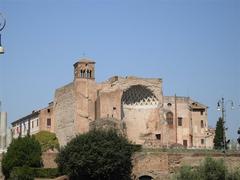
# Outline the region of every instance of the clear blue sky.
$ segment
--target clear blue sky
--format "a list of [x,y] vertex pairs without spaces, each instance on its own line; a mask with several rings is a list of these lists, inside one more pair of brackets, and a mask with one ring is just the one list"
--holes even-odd
[[[0,98],[3,104],[3,109],[9,113],[9,123],[29,113],[33,110],[44,107],[53,99],[55,89],[73,80],[73,65],[84,53],[96,61],[96,78],[98,82],[105,80],[114,74],[123,76],[132,75],[144,77],[154,77],[163,79],[164,95],[170,95],[189,96],[198,101],[209,106],[209,124],[214,127],[220,114],[216,109],[217,102],[222,96],[240,105],[240,0],[234,0],[60,0],[0,0],[0,10],[5,16],[7,20],[7,25],[2,33],[2,41],[6,51],[5,55],[0,55]],[[227,104],[227,125],[229,129],[228,134],[232,137],[237,136],[236,132],[240,124],[240,108],[230,111],[230,104]]]

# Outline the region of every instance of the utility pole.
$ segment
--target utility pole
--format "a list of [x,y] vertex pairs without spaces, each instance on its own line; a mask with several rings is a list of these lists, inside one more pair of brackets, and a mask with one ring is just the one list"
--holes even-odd
[[221,111],[222,115],[222,117],[220,118],[222,118],[223,134],[223,148],[224,158],[226,155],[226,127],[225,129],[226,116],[225,118],[226,114],[225,103],[230,102],[231,102],[231,109],[234,109],[234,105],[232,104],[234,104],[232,100],[230,100],[226,102],[225,101],[223,97],[222,96],[221,100],[218,101],[217,106],[217,110]]

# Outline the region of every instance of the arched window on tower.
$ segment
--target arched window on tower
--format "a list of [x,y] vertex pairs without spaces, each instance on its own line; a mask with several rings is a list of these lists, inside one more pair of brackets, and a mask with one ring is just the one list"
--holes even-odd
[[168,124],[168,125],[173,126],[173,113],[172,112],[168,112],[166,115],[166,120]]
[[84,77],[83,76],[83,70],[80,70],[80,78]]
[[87,70],[87,78],[90,78],[90,72],[91,71]]
[[82,78],[83,78],[87,77],[85,75],[85,70],[83,70],[83,73]]
[[89,78],[92,78],[92,71],[90,69],[89,74]]

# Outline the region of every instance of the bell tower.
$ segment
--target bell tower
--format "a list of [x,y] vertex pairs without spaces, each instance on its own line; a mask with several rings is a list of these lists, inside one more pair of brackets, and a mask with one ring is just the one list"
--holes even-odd
[[89,59],[84,58],[82,59],[81,59],[77,62],[74,64],[74,78],[75,80],[80,78],[83,79],[90,79],[95,80],[95,62]]
[[91,60],[86,58],[83,58],[74,64],[74,82],[73,80],[74,88],[73,90],[74,94],[74,99],[75,103],[74,106],[76,114],[75,115],[74,126],[74,130],[76,134],[80,133],[84,133],[89,131],[89,123],[95,120],[95,102],[97,97],[97,91],[95,79],[95,62]]

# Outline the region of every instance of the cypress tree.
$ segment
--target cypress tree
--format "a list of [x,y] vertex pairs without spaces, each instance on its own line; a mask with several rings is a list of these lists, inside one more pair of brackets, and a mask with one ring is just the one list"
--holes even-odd
[[214,142],[214,148],[217,149],[222,149],[223,147],[223,122],[222,118],[218,118],[220,119],[217,121],[215,133]]

